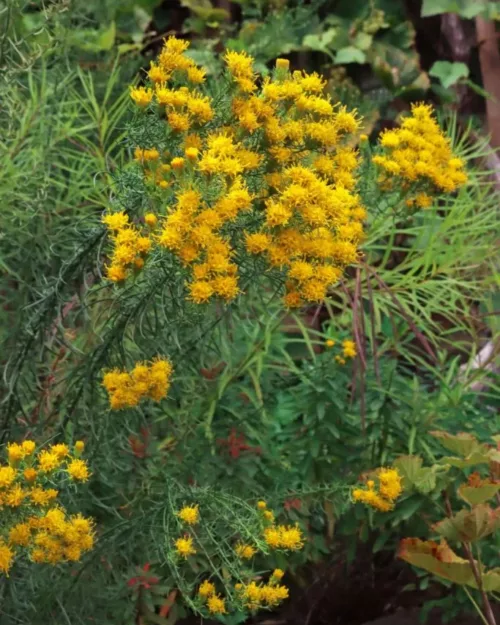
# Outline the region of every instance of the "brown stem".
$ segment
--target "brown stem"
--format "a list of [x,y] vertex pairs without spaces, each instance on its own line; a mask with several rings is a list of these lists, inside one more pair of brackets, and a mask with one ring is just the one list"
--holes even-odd
[[[481,596],[486,619],[489,625],[497,625],[487,594],[484,589],[482,581],[482,577],[480,569],[478,567],[477,563],[474,559],[470,543],[464,541],[462,544],[470,565]],[[446,491],[443,491],[447,516],[452,518],[453,514],[448,494]]]
[[375,270],[367,265],[365,265],[366,269],[371,273],[379,285],[390,297],[402,316],[406,321],[415,335],[422,345],[427,353],[436,364],[437,358],[425,336],[419,331],[416,325],[413,321],[397,298],[385,282],[378,275]]
[[370,277],[367,269],[365,265],[365,267],[367,288],[368,292],[369,312],[370,317],[371,337],[373,355],[374,367],[376,379],[378,384],[381,385],[381,381],[378,358],[378,352],[376,334],[375,321],[375,317],[373,299],[373,294]]
[[492,97],[486,100],[486,107],[488,127],[491,135],[491,144],[493,148],[500,148],[500,83],[497,78],[500,72],[500,54],[497,42],[495,38],[496,34],[495,23],[490,20],[486,20],[480,17],[476,17],[476,22],[477,40],[482,43],[479,47],[479,57],[484,88],[490,93]]
[[464,542],[463,545],[465,551],[475,578],[481,596],[486,619],[490,625],[496,625],[496,620],[491,607],[487,594],[484,590],[483,586],[481,573],[473,556],[470,543]]
[[360,404],[361,422],[362,434],[364,435],[366,431],[366,417],[365,394],[365,376],[366,366],[365,343],[366,337],[365,332],[364,315],[362,294],[361,281],[361,274],[359,266],[356,269],[355,299],[357,312],[359,307],[359,313],[357,316],[359,324],[359,332],[361,339],[358,349],[363,358],[363,364],[360,368]]

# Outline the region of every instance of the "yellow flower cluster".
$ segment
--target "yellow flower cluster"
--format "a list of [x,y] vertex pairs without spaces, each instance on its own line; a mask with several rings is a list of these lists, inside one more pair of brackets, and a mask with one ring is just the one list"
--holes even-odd
[[[165,193],[160,210],[167,204],[167,210],[152,237],[159,247],[171,251],[189,271],[188,290],[190,299],[199,305],[217,297],[228,301],[238,296],[240,268],[248,254],[260,255],[271,269],[282,274],[286,282],[285,304],[295,307],[325,298],[328,288],[337,282],[348,264],[356,262],[366,214],[355,191],[358,154],[347,143],[347,136],[357,131],[360,122],[355,114],[332,102],[323,93],[326,83],[319,75],[288,71],[288,61],[279,60],[272,78],[266,78],[259,87],[251,56],[243,52],[225,51],[224,60],[232,84],[227,103],[215,107],[213,100],[199,89],[205,74],[184,54],[189,43],[170,37],[148,74],[150,85],[131,89],[131,97],[140,108],[149,107],[164,118],[167,126],[169,153],[150,145],[136,148],[135,159],[143,165],[146,177]],[[127,269],[138,257],[119,252],[127,264],[115,258],[122,244],[116,240],[112,264],[108,272],[110,279],[123,279]],[[121,228],[132,229],[127,221]]]
[[29,554],[33,562],[55,564],[68,561],[78,561],[83,553],[92,549],[94,542],[93,522],[79,514],[68,517],[63,508],[50,508],[43,517],[30,517],[27,522],[18,524],[11,529],[9,539],[11,543],[26,546],[30,543],[31,547]]
[[264,540],[271,549],[282,549],[294,551],[302,549],[304,542],[301,530],[297,525],[293,526],[277,525],[272,525],[264,529]]
[[130,223],[127,215],[123,212],[116,212],[105,215],[102,220],[106,225],[111,233],[113,245],[113,250],[111,258],[111,264],[106,267],[106,273],[108,278],[114,282],[120,282],[126,278],[131,268],[140,269],[144,266],[144,257],[149,251],[151,247],[151,241],[149,236],[142,236],[135,226]]
[[[345,365],[347,359],[352,359],[356,357],[357,353],[356,345],[354,341],[347,339],[342,342],[342,355],[339,354],[335,356],[335,360],[341,365]],[[327,340],[327,347],[329,347]]]
[[403,490],[401,481],[403,480],[397,469],[389,468],[381,468],[376,471],[376,476],[378,480],[378,490],[376,489],[374,480],[368,480],[365,489],[357,488],[352,491],[352,497],[355,502],[361,502],[382,512],[386,512],[394,509],[394,503],[400,496]]
[[83,441],[77,441],[72,452],[66,444],[60,443],[52,445],[36,453],[36,445],[34,441],[27,440],[22,443],[10,443],[7,447],[8,465],[0,466],[0,509],[7,508],[13,521],[10,526],[4,527],[6,534],[0,541],[0,571],[7,574],[20,549],[27,549],[32,561],[54,564],[67,561],[78,561],[83,553],[91,549],[94,541],[92,521],[78,514],[69,518],[63,508],[54,506],[59,491],[51,487],[55,478],[65,476],[74,481],[87,481],[90,474],[86,462],[80,458],[84,445]]
[[141,399],[148,397],[155,401],[159,401],[166,397],[171,383],[170,380],[173,370],[171,363],[166,358],[158,358],[149,363],[138,362],[131,372],[122,371],[118,369],[114,369],[104,374],[102,384],[109,395],[110,406],[113,410],[137,406]]
[[198,592],[199,595],[206,603],[208,611],[212,614],[223,614],[227,613],[225,604],[225,600],[216,594],[216,590],[214,584],[206,580],[200,585]]
[[278,583],[282,578],[284,574],[281,569],[275,569],[267,584],[259,584],[253,581],[248,584],[237,584],[235,587],[239,597],[246,607],[253,611],[265,607],[275,607],[289,596],[289,591],[287,587]]
[[432,106],[420,103],[412,106],[411,116],[404,118],[399,129],[384,131],[380,137],[379,142],[386,154],[373,156],[373,162],[382,168],[384,173],[381,178],[383,188],[392,184],[395,178],[403,179],[403,189],[409,189],[413,197],[407,200],[407,204],[425,208],[432,204],[432,195],[439,191],[451,193],[467,182],[467,175],[464,171],[464,161],[453,154],[450,141],[444,134],[433,115]]

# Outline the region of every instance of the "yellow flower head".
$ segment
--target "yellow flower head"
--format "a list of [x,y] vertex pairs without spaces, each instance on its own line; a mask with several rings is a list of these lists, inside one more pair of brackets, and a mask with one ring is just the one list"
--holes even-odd
[[226,614],[225,601],[224,599],[217,595],[213,594],[208,597],[207,604],[208,609],[211,614]]
[[189,525],[195,525],[199,520],[199,509],[197,504],[193,506],[186,506],[181,509],[176,515],[185,523]]
[[304,541],[300,528],[296,525],[294,526],[279,526],[280,538],[280,546],[281,548],[294,551],[299,550],[303,547]]
[[25,456],[29,456],[33,454],[36,448],[36,444],[34,441],[30,440],[26,440],[22,442],[21,446],[23,450]]
[[5,493],[4,502],[7,506],[12,507],[20,507],[24,500],[28,493],[18,485],[14,485],[10,490]]
[[204,580],[200,586],[198,590],[198,594],[202,597],[207,597],[211,596],[215,594],[215,585],[207,580]]
[[16,476],[16,472],[14,468],[9,466],[0,467],[0,488],[5,488],[11,485],[14,480]]
[[184,158],[180,157],[174,157],[171,162],[171,166],[174,170],[179,171],[183,169],[185,163]]
[[24,458],[25,454],[24,450],[20,444],[14,443],[9,443],[7,446],[7,451],[9,463],[15,466],[21,460]]
[[247,544],[239,543],[236,546],[235,551],[238,556],[243,559],[251,559],[258,551],[252,546]]
[[23,471],[23,475],[26,481],[31,484],[32,483],[36,480],[37,475],[37,471],[33,468],[32,467],[28,467]]
[[145,107],[152,101],[153,97],[153,91],[149,88],[140,87],[136,88],[130,88],[130,95],[133,101],[140,107]]
[[357,355],[356,345],[353,341],[349,340],[344,340],[342,344],[343,348],[343,354],[344,358],[353,358]]
[[403,490],[402,485],[402,478],[397,469],[388,468],[390,469],[380,468],[378,474],[380,495],[392,502],[399,498]]
[[175,541],[175,547],[178,555],[184,558],[188,558],[191,554],[192,555],[196,554],[196,551],[194,547],[192,538],[187,536],[179,538]]
[[49,473],[57,469],[61,465],[62,458],[58,456],[56,452],[46,450],[42,450],[38,456],[38,466],[40,471],[47,473]]
[[69,456],[69,447],[65,444],[56,444],[51,447],[50,451],[55,454],[56,454],[59,459],[63,459],[68,456]]
[[269,510],[264,510],[263,512],[263,516],[268,522],[273,523],[275,518],[273,512]]
[[264,510],[267,508],[267,504],[265,501],[261,500],[257,502],[257,508],[260,510]]
[[27,546],[31,539],[31,529],[28,523],[19,523],[13,526],[12,526],[9,532],[9,543],[13,545]]
[[78,440],[77,442],[76,440],[74,447],[76,452],[81,453],[84,451],[85,445],[84,441],[80,440]]
[[88,480],[90,473],[87,465],[85,461],[80,459],[73,459],[67,466],[67,471],[71,478],[76,481],[80,481],[84,482]]
[[282,569],[275,569],[273,572],[271,577],[275,580],[280,581],[283,577],[285,573],[284,572]]
[[14,553],[12,549],[1,540],[0,541],[0,571],[7,575],[12,565],[14,557]]

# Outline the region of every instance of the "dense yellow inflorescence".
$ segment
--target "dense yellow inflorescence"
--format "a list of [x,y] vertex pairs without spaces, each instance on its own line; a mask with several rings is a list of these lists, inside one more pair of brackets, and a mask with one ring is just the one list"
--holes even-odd
[[107,277],[114,282],[119,282],[125,279],[133,269],[138,270],[144,266],[144,258],[151,248],[151,241],[149,236],[145,236],[140,233],[135,226],[130,223],[127,215],[123,212],[116,212],[104,216],[103,221],[107,226],[111,234],[111,238],[113,243],[113,252],[111,258],[111,263],[106,269]]
[[[276,549],[291,552],[300,550],[304,545],[304,538],[298,525],[290,526],[274,524],[274,514],[269,510],[265,501],[261,500],[256,505],[259,515],[260,535],[253,536],[254,544],[239,539],[234,546],[234,554],[239,561],[238,567],[240,571],[235,577],[238,581],[235,585],[235,593],[228,592],[227,599],[217,593],[216,583],[206,578],[198,587],[196,600],[201,608],[214,615],[228,613],[228,611],[245,609],[253,611],[263,608],[274,608],[289,596],[288,588],[280,583],[285,574],[283,570],[278,568],[273,570],[266,584],[262,582],[262,577],[252,572],[251,561],[257,554],[264,555]],[[199,505],[186,505],[175,514],[185,527],[187,532],[173,540],[173,556],[179,564],[193,556],[199,555],[201,561],[206,553],[203,525],[200,521]],[[193,528],[198,522],[202,527]],[[199,561],[195,567],[200,568]],[[245,584],[240,580],[246,580]]]
[[357,488],[352,491],[352,497],[355,502],[359,502],[369,506],[382,512],[387,512],[393,509],[395,502],[401,495],[403,491],[402,483],[402,479],[397,469],[391,468],[381,468],[377,470],[375,475],[378,482],[378,489],[375,480],[367,480],[365,489]]
[[79,514],[71,516],[56,502],[60,491],[52,487],[65,479],[76,482],[86,482],[91,474],[86,463],[80,456],[84,448],[84,441],[77,441],[73,449],[62,443],[52,445],[37,452],[35,442],[27,440],[21,443],[11,443],[7,445],[8,465],[0,465],[0,506],[3,520],[0,538],[0,572],[7,575],[16,557],[25,552],[33,562],[55,565],[64,562],[80,560],[83,553],[93,548],[94,540],[93,521]]
[[241,266],[258,256],[265,262],[260,266],[281,273],[286,283],[285,303],[291,307],[322,300],[330,287],[338,281],[347,265],[356,262],[366,214],[355,191],[358,154],[348,143],[349,136],[358,130],[360,122],[356,114],[333,102],[323,93],[327,82],[315,73],[290,72],[288,60],[279,59],[272,77],[261,80],[254,70],[252,57],[243,52],[226,51],[224,59],[231,85],[224,101],[217,103],[200,89],[205,74],[184,54],[190,43],[170,37],[148,74],[150,83],[145,87],[131,88],[131,98],[145,113],[145,124],[153,113],[164,119],[168,134],[168,153],[157,145],[144,145],[136,148],[135,159],[142,166],[146,180],[163,196],[158,212],[158,224],[154,220],[155,214],[145,220],[152,234],[143,238],[121,212],[108,215],[103,218],[113,233],[114,251],[107,275],[111,280],[122,281],[131,268],[140,266],[151,242],[175,255],[188,272],[187,289],[189,298],[198,305],[217,297],[229,302],[241,292]]
[[137,406],[142,399],[147,397],[155,401],[159,401],[166,397],[171,384],[170,380],[173,370],[170,361],[164,358],[157,358],[150,363],[138,362],[131,372],[114,369],[104,374],[102,384],[108,393],[111,409],[115,410]]
[[432,196],[439,192],[452,193],[467,181],[467,175],[464,170],[464,161],[453,154],[450,140],[445,135],[434,117],[432,106],[420,103],[412,106],[411,115],[403,119],[400,128],[385,131],[380,137],[379,142],[385,154],[373,156],[373,162],[383,170],[380,181],[384,188],[398,185],[409,194],[406,205],[427,208],[432,204]]

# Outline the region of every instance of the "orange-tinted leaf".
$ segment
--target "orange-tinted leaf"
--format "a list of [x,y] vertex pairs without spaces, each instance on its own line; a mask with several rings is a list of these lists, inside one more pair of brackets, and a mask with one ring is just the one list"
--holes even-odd
[[398,553],[398,557],[417,567],[422,568],[434,574],[439,577],[460,585],[467,585],[475,587],[474,576],[468,560],[461,558],[450,549],[446,541],[443,538],[440,544],[433,541],[425,541],[415,538],[408,538],[401,541]]

